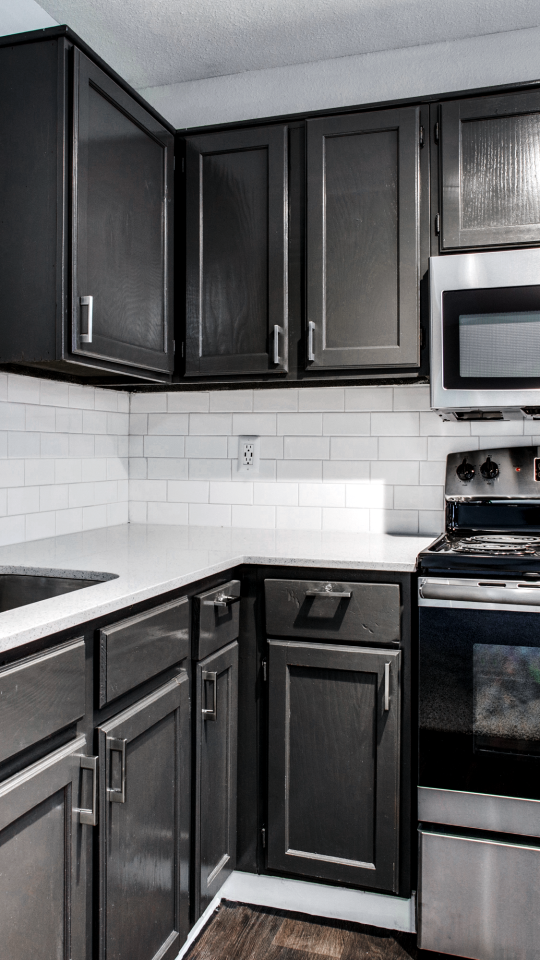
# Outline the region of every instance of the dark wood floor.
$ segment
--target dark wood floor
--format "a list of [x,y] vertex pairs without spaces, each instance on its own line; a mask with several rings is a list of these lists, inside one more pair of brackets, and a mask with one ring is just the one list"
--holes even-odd
[[186,956],[186,960],[314,960],[328,958],[335,960],[418,960],[420,955],[416,947],[416,936],[347,922],[318,919],[305,915],[223,901]]

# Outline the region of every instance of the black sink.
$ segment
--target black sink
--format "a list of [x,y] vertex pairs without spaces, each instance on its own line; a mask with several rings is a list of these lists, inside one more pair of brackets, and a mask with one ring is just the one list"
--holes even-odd
[[15,608],[82,589],[117,577],[112,574],[101,574],[86,578],[75,576],[57,576],[53,574],[5,573],[0,573],[0,613]]

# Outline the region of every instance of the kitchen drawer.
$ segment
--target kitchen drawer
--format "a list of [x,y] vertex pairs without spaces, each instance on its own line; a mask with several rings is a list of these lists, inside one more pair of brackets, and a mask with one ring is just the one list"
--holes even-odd
[[100,630],[100,674],[99,707],[104,705],[189,656],[190,648],[190,626],[189,601],[187,597],[159,606]]
[[526,841],[510,843],[481,836],[461,836],[420,830],[419,932],[418,944],[422,949],[481,960],[507,960],[512,957],[521,960],[538,960],[538,903],[540,899],[540,847]]
[[0,762],[79,719],[85,714],[85,641],[81,638],[55,647],[49,650],[13,663],[0,670]]
[[265,580],[266,617],[267,635],[297,637],[345,642],[391,643],[400,641],[400,588],[398,584],[288,580]]
[[198,660],[203,659],[227,644],[237,639],[239,634],[240,594],[240,580],[233,580],[194,597],[194,620],[193,659]]

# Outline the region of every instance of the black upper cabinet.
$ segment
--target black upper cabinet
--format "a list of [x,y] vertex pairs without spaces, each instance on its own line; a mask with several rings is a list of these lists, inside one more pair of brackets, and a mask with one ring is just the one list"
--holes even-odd
[[4,316],[10,319],[1,338],[0,362],[34,365],[86,377],[115,373],[163,381],[169,379],[173,369],[172,268],[173,134],[138,99],[75,45],[62,27],[40,40],[0,45],[0,117],[1,121],[0,176],[4,200],[0,236],[0,273]]
[[444,250],[540,243],[540,169],[538,163],[540,152],[540,90],[452,101],[442,104],[440,118],[441,208],[440,250]]
[[287,292],[287,127],[278,125],[247,129],[240,129],[186,138],[186,263],[187,281],[186,322],[186,377],[243,374],[282,374],[288,370]]
[[307,120],[307,362],[313,368],[349,368],[419,366],[420,194],[420,109],[412,107]]

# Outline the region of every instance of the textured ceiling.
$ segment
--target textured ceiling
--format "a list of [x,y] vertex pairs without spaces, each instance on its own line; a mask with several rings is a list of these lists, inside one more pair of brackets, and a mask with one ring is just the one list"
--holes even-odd
[[136,88],[144,88],[249,71],[520,29],[540,25],[540,0],[39,0],[41,7],[59,23],[67,23],[114,68]]

